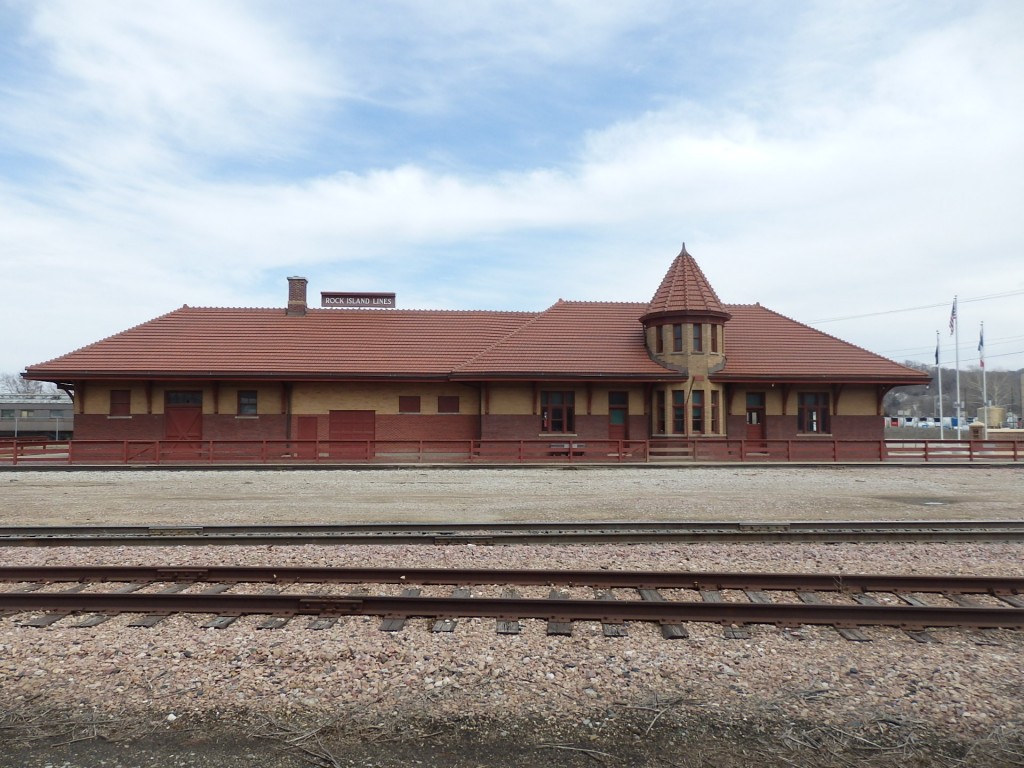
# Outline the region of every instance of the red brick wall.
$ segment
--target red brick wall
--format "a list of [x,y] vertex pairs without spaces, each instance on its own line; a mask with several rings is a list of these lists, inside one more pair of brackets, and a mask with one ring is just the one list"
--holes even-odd
[[832,434],[835,439],[878,440],[884,439],[884,420],[879,416],[870,415],[866,416],[858,415],[856,416],[831,416],[831,422]]
[[397,415],[376,414],[376,440],[469,440],[478,439],[479,435],[478,427],[479,417],[473,415],[451,414],[401,414]]
[[129,418],[111,418],[102,414],[76,414],[74,418],[74,436],[76,440],[158,440],[164,438],[164,415],[135,415]]
[[537,439],[540,432],[541,421],[539,416],[531,415],[483,415],[481,419],[481,439],[490,440],[510,440]]
[[214,440],[276,440],[285,439],[285,428],[287,417],[283,415],[273,414],[261,415],[254,418],[238,418],[233,415],[216,415],[206,414],[203,419],[203,438]]

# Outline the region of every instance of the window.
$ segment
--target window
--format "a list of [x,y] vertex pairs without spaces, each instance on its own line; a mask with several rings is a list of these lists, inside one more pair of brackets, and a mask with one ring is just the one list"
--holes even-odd
[[0,418],[7,419],[13,419],[15,416],[15,409],[0,409]]
[[460,400],[459,396],[438,396],[437,403],[437,413],[460,413]]
[[130,415],[130,402],[131,390],[111,390],[109,393],[109,416],[121,417]]
[[237,414],[240,416],[254,416],[258,414],[258,400],[257,391],[253,390],[239,390],[237,394]]
[[540,393],[541,401],[542,432],[569,433],[573,432],[575,428],[574,421],[574,391],[545,391]]
[[168,391],[165,396],[166,405],[171,406],[202,406],[202,391]]
[[710,351],[713,353],[718,353],[719,349],[719,335],[721,327],[717,325],[709,325],[710,339]]
[[20,418],[35,418],[35,411],[31,409],[22,409],[20,412]]
[[672,328],[673,330],[673,352],[683,352],[683,328],[682,324],[673,324]]
[[664,345],[663,326],[655,326],[655,351],[658,355],[664,352]]
[[421,413],[421,400],[420,396],[399,396],[399,413]]
[[655,395],[656,434],[664,434],[666,431],[666,405],[665,392],[661,390],[656,390]]
[[709,429],[709,433],[720,433],[720,392],[714,389],[711,393],[711,409]]
[[798,393],[798,431],[806,433],[826,433],[830,432],[829,417],[829,393]]
[[672,432],[682,434],[686,433],[685,407],[685,392],[681,390],[672,390]]
[[700,434],[704,433],[704,394],[703,390],[694,390],[691,395],[692,432],[696,434]]
[[50,417],[57,419],[62,418],[66,416],[66,412],[63,410],[54,409],[50,411]]
[[692,326],[692,352],[703,352],[703,346],[702,333],[703,325],[699,323],[694,323]]

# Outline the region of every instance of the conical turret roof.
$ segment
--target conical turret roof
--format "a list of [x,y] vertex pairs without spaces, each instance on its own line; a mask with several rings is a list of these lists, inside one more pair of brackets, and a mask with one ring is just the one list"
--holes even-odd
[[724,307],[694,258],[687,251],[684,243],[680,252],[673,262],[648,306],[641,321],[672,316],[677,317],[710,317],[728,320],[731,315]]

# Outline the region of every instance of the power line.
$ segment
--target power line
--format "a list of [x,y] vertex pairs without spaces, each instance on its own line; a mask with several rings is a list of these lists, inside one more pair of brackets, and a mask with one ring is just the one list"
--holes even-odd
[[[807,325],[812,325],[856,319],[923,310],[951,306],[951,301],[920,306],[882,311],[849,316],[821,319],[808,322]],[[1019,295],[1024,295],[1024,289],[972,298],[958,299],[958,303],[970,303],[1002,298]]]

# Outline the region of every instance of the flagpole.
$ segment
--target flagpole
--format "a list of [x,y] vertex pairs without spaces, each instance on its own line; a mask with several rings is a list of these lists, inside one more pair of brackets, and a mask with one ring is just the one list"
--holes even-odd
[[938,410],[940,429],[940,440],[944,438],[943,409],[942,384],[942,374],[940,364],[940,357],[939,353],[940,347],[940,335],[938,329],[936,332],[936,350],[935,355],[936,377],[938,381]]
[[982,370],[983,396],[983,419],[985,430],[987,436],[988,422],[988,404],[987,395],[986,372],[984,357],[984,323],[982,320],[979,341],[979,356],[980,366]]
[[956,391],[957,440],[962,438],[962,405],[960,375],[959,346],[959,324],[957,316],[957,298],[955,295],[954,300],[951,321],[955,335],[955,351],[956,373],[955,381]]

